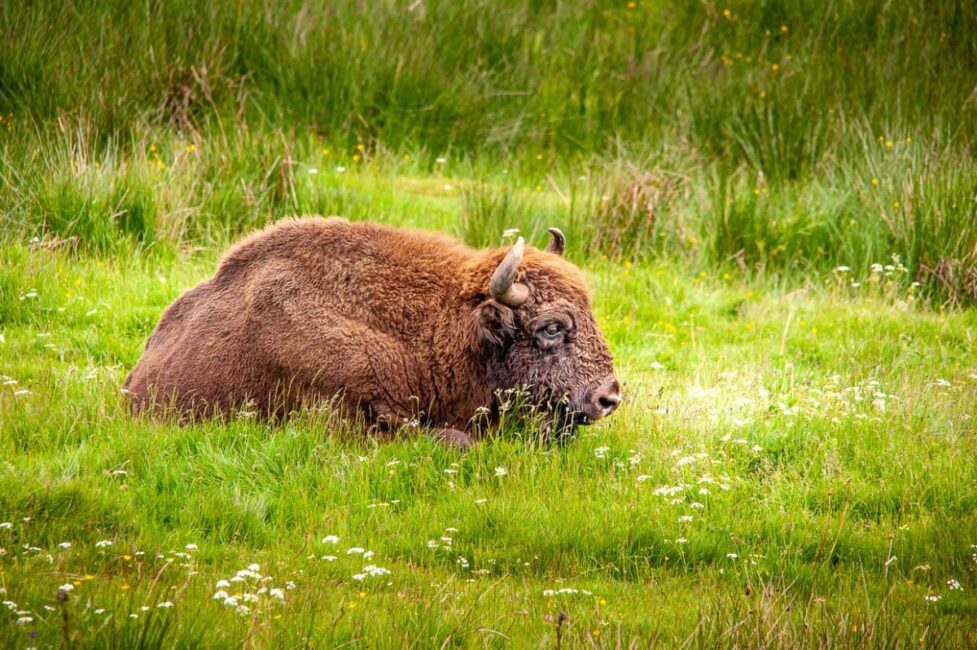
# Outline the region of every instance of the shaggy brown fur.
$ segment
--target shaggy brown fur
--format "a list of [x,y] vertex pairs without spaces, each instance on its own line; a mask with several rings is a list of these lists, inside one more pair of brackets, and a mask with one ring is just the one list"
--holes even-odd
[[251,401],[265,414],[284,414],[304,403],[338,399],[347,414],[363,413],[371,422],[397,424],[417,418],[466,442],[463,433],[479,408],[494,409],[496,390],[527,385],[536,402],[554,407],[562,398],[579,420],[595,419],[611,411],[620,399],[608,349],[594,319],[587,290],[580,272],[558,254],[527,248],[518,268],[517,281],[529,288],[528,300],[512,307],[490,296],[489,281],[510,249],[474,250],[444,235],[330,218],[284,220],[237,243],[222,258],[215,276],[183,294],[168,308],[146,344],[145,353],[126,381],[134,410],[171,404],[187,415],[206,415]]

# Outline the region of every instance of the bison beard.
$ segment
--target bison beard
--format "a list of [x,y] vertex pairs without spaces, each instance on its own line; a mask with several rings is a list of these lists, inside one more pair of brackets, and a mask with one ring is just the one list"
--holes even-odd
[[305,405],[332,402],[348,417],[364,416],[370,424],[385,428],[417,420],[440,431],[447,442],[464,446],[478,414],[496,423],[501,393],[524,387],[532,404],[549,413],[560,433],[609,415],[620,402],[620,388],[613,372],[612,357],[594,319],[586,286],[578,269],[562,258],[565,242],[560,230],[550,229],[553,239],[544,251],[525,246],[522,239],[507,249],[475,250],[440,234],[396,229],[337,218],[284,220],[237,243],[222,259],[213,278],[184,293],[165,312],[126,384],[134,411],[174,409],[184,417],[205,417],[252,402],[265,415],[283,416]]

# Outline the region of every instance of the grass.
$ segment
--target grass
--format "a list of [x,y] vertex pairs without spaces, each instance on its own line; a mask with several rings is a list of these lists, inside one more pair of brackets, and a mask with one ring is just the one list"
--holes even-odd
[[[3,647],[368,646],[769,647],[974,646],[977,605],[977,362],[977,231],[974,101],[977,12],[967,2],[531,3],[200,3],[0,3],[0,466],[0,643]],[[568,256],[585,269],[625,388],[625,406],[565,447],[539,448],[517,423],[464,454],[440,447],[422,433],[375,441],[321,410],[274,425],[244,416],[186,426],[130,416],[119,388],[163,310],[181,291],[206,278],[230,240],[281,216],[314,212],[447,231],[477,246],[498,245],[511,227],[541,246],[552,224],[568,233]]]
[[[6,645],[361,645],[507,645],[543,644],[596,645],[876,645],[891,642],[968,645],[975,641],[977,509],[974,422],[977,379],[973,350],[977,321],[971,311],[935,311],[884,273],[857,289],[833,275],[811,279],[801,292],[761,280],[696,273],[667,261],[634,266],[594,260],[588,267],[599,314],[626,386],[627,406],[564,448],[539,448],[512,429],[464,454],[439,447],[422,434],[390,442],[369,441],[322,412],[273,426],[246,418],[184,427],[129,416],[119,387],[164,306],[213,270],[216,246],[164,258],[138,252],[91,258],[10,243],[3,248],[2,347],[0,513],[11,526],[0,530],[0,585],[30,623],[15,626],[16,611],[0,612],[0,633]],[[212,598],[217,582],[256,562],[285,594],[284,603],[265,595],[245,617]],[[403,210],[416,201],[460,209],[464,196],[431,198],[424,180],[404,181]],[[391,575],[352,580],[368,564],[389,569]],[[353,546],[375,552],[370,560],[346,553]],[[75,585],[60,602],[58,586]]]
[[[715,4],[668,2],[492,3],[491,7],[447,2],[325,3],[297,0],[269,5],[258,0],[208,7],[179,0],[165,3],[4,3],[0,20],[0,202],[5,236],[71,238],[81,250],[107,252],[120,245],[226,240],[274,218],[298,212],[339,212],[358,218],[405,220],[397,205],[337,179],[339,169],[371,175],[448,176],[474,185],[472,205],[508,206],[516,225],[535,232],[543,221],[566,223],[580,252],[636,261],[666,254],[697,264],[791,273],[848,266],[861,276],[894,253],[907,266],[906,285],[916,281],[938,302],[967,304],[977,299],[975,120],[977,13],[970,2],[787,2]],[[468,216],[470,240],[486,239],[486,215]],[[520,192],[551,194],[549,202],[512,199]]]

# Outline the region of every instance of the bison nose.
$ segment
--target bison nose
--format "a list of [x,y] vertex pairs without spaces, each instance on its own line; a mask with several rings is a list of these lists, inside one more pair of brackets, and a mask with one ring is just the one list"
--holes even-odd
[[619,382],[615,378],[611,377],[592,391],[588,397],[584,414],[589,419],[593,421],[610,415],[618,406],[622,400]]

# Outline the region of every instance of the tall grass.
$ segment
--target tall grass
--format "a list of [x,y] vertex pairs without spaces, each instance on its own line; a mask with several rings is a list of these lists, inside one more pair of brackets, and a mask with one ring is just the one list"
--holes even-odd
[[[848,266],[862,271],[896,253],[911,269],[906,279],[928,283],[946,298],[973,298],[977,166],[974,162],[977,72],[977,8],[970,2],[747,2],[724,4],[665,2],[406,2],[332,3],[304,0],[204,4],[176,0],[169,2],[4,3],[0,10],[0,212],[3,237],[77,238],[79,251],[100,251],[226,239],[284,214],[339,211],[357,218],[403,221],[357,190],[361,174],[443,178],[468,200],[439,209],[466,212],[465,234],[475,244],[497,239],[502,227],[522,226],[535,234],[555,218],[576,234],[578,252],[633,259],[662,254],[688,256],[697,263],[784,270]],[[519,216],[521,191],[542,194],[527,203],[543,211]],[[444,219],[425,220],[419,213],[406,220],[417,225],[444,225]],[[492,212],[474,216],[479,200]]]

